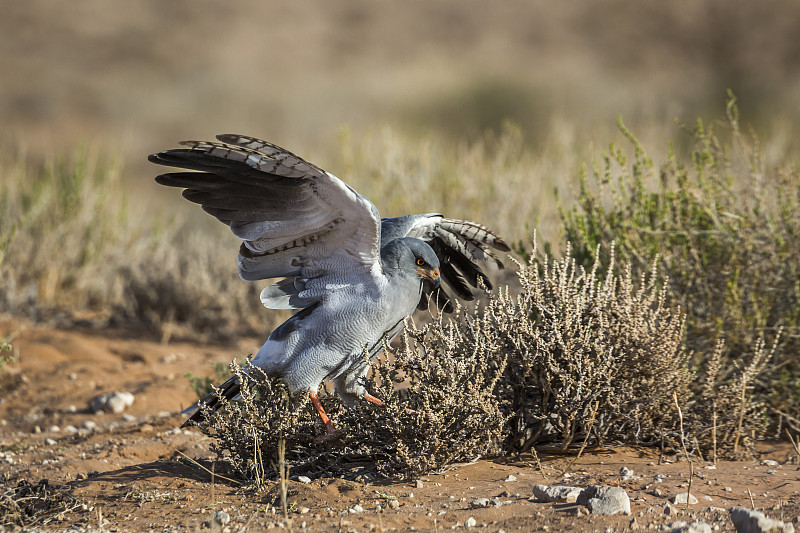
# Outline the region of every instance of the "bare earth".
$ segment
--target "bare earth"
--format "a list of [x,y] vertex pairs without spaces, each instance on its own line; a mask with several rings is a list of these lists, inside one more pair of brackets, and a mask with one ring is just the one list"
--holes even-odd
[[[259,347],[259,339],[243,339],[238,346],[223,346],[174,340],[167,345],[138,331],[63,331],[6,318],[0,321],[0,338],[17,331],[13,340],[16,362],[0,370],[0,475],[6,492],[23,481],[35,484],[46,478],[49,494],[65,496],[67,512],[42,514],[34,525],[44,529],[128,531],[145,530],[258,530],[285,527],[276,486],[263,493],[246,493],[219,476],[223,466],[213,464],[208,441],[198,431],[177,429],[182,421],[179,411],[196,399],[185,374],[207,375],[210,361],[226,361]],[[370,484],[331,479],[289,483],[290,520],[294,531],[429,531],[464,528],[475,520],[472,529],[491,531],[621,531],[633,528],[657,530],[672,522],[702,519],[723,531],[734,531],[727,508],[753,505],[768,516],[796,522],[800,511],[800,471],[796,455],[788,443],[763,443],[757,459],[738,462],[720,462],[715,469],[706,462],[696,461],[691,492],[700,502],[689,507],[677,505],[677,513],[665,514],[665,504],[676,494],[687,490],[689,466],[672,455],[659,465],[659,452],[652,449],[622,448],[588,451],[563,475],[573,456],[539,453],[541,469],[533,458],[484,460],[455,467],[444,473],[426,476],[417,484],[383,482]],[[631,498],[632,516],[593,516],[576,504],[535,502],[530,495],[535,484],[584,486],[598,484],[622,486]],[[99,393],[129,390],[136,400],[123,414],[91,414],[87,402]],[[472,508],[475,498],[498,499],[487,508]],[[217,511],[225,511],[231,521],[221,526],[212,519]],[[633,477],[625,480],[619,475],[622,466],[633,470]],[[778,461],[777,467],[761,463],[765,459]],[[666,476],[659,483],[653,479],[658,473]]]

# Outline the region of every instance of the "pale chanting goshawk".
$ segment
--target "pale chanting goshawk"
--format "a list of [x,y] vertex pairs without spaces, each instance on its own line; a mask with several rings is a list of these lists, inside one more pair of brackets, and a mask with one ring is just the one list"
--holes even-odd
[[[183,196],[230,227],[233,233],[243,240],[238,254],[239,276],[246,281],[281,278],[263,290],[261,300],[267,308],[300,310],[272,332],[250,363],[268,375],[283,377],[292,392],[307,391],[329,434],[335,431],[316,394],[323,381],[333,380],[337,392],[349,406],[359,397],[379,405],[382,401],[368,393],[363,384],[371,359],[404,328],[404,319],[417,308],[426,309],[430,301],[445,312],[452,311],[451,299],[439,286],[442,278],[460,299],[473,300],[472,287],[492,285],[475,261],[489,260],[503,267],[491,248],[508,252],[509,246],[489,229],[477,223],[446,218],[439,214],[412,215],[382,220],[372,203],[334,175],[273,144],[243,135],[217,135],[218,142],[189,141],[181,143],[185,148],[169,150],[148,156],[151,162],[192,171],[162,174],[155,179],[160,184],[184,189]],[[192,415],[183,426],[196,422],[201,417],[201,403],[214,410],[220,407],[219,397],[213,392],[183,412]],[[227,399],[237,398],[241,385],[235,376],[220,386],[219,393]]]

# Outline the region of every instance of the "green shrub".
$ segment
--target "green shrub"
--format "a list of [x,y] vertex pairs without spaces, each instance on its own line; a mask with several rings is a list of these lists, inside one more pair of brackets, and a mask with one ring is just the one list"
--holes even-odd
[[[665,162],[657,167],[633,135],[619,122],[620,128],[633,147],[633,156],[629,159],[621,148],[612,145],[588,174],[581,175],[579,202],[571,209],[561,211],[566,240],[573,244],[571,255],[582,265],[590,265],[596,247],[606,250],[615,242],[618,262],[631,262],[634,279],[644,279],[650,269],[650,259],[658,256],[658,269],[666,278],[671,299],[686,312],[686,346],[699,367],[715,353],[717,340],[724,338],[717,378],[729,381],[732,370],[744,368],[743,355],[753,350],[762,335],[770,344],[776,340],[779,327],[787,331],[764,372],[752,382],[754,398],[771,406],[766,414],[779,432],[782,425],[800,419],[800,364],[796,356],[800,348],[800,277],[800,174],[792,167],[767,168],[759,142],[741,133],[734,99],[730,98],[723,136],[699,120],[693,129],[685,128],[691,139],[691,152],[684,158],[671,148]],[[602,255],[603,264],[608,264],[608,255]]]

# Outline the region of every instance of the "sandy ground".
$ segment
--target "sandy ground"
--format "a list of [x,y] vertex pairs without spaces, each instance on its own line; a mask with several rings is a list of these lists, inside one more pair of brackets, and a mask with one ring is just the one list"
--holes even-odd
[[[32,525],[46,529],[103,529],[111,531],[212,529],[217,531],[258,530],[286,527],[280,508],[277,484],[261,494],[249,492],[222,478],[223,466],[213,463],[208,441],[198,431],[177,429],[183,420],[178,413],[196,398],[184,374],[207,375],[210,361],[225,361],[258,347],[260,339],[243,339],[238,346],[220,346],[174,339],[169,345],[138,331],[63,331],[6,318],[0,321],[0,338],[15,332],[13,343],[16,361],[0,371],[0,477],[6,492],[22,483],[46,480],[51,502],[60,497],[66,512],[42,513]],[[800,471],[796,454],[788,443],[762,443],[757,458],[739,462],[720,462],[715,468],[706,462],[696,461],[691,491],[700,501],[692,506],[678,505],[665,514],[665,504],[677,493],[686,491],[690,466],[673,455],[660,462],[658,450],[627,448],[586,451],[570,468],[571,457],[540,452],[540,465],[530,456],[512,460],[502,458],[455,466],[445,473],[426,476],[419,483],[364,483],[326,479],[305,484],[292,479],[288,488],[291,526],[295,531],[430,531],[467,528],[490,531],[615,531],[659,528],[680,520],[703,519],[720,531],[735,531],[726,510],[733,506],[756,507],[770,517],[797,521],[800,514]],[[632,516],[593,516],[576,504],[538,502],[530,497],[534,484],[619,485],[631,496]],[[89,412],[88,401],[101,392],[130,391],[136,400],[123,414],[95,414]],[[475,498],[497,499],[489,508],[473,508]],[[228,524],[218,525],[213,517],[220,510],[230,517]],[[632,469],[633,477],[622,478],[621,467]],[[766,458],[778,461],[774,467],[763,462]]]

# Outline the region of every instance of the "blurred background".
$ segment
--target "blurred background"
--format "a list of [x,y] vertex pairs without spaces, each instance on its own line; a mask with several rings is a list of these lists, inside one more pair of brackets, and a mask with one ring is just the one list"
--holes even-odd
[[575,200],[582,168],[592,168],[612,141],[632,150],[615,123],[620,116],[657,164],[664,162],[670,144],[685,148],[694,141],[674,121],[692,125],[698,116],[712,123],[725,116],[726,90],[735,91],[745,127],[770,140],[761,147],[766,164],[776,166],[797,153],[796,126],[800,117],[800,3],[795,0],[605,0],[479,2],[472,0],[277,2],[273,1],[149,0],[119,4],[101,0],[0,2],[0,309],[34,315],[44,308],[91,309],[157,325],[191,322],[196,329],[219,331],[223,322],[235,330],[243,318],[263,321],[256,284],[241,284],[235,270],[236,239],[223,226],[153,180],[158,171],[145,157],[185,139],[209,139],[218,133],[241,133],[270,140],[333,172],[372,200],[384,216],[434,211],[487,224],[512,242],[528,242],[534,227],[547,242],[564,242],[554,189],[566,207]]
[[800,108],[800,3],[793,0],[570,1],[514,0],[489,4],[472,0],[407,0],[403,2],[338,0],[319,2],[145,0],[121,5],[100,0],[15,2],[3,0],[0,21],[0,141],[34,155],[72,147],[78,142],[95,143],[121,154],[132,173],[144,170],[144,156],[186,138],[206,138],[221,132],[243,132],[313,155],[335,150],[343,127],[357,134],[385,125],[410,135],[440,134],[465,143],[511,120],[523,130],[525,142],[536,146],[563,126],[594,139],[615,129],[615,117],[621,114],[629,126],[655,122],[669,124],[674,117],[690,122],[697,116],[720,116],[728,87],[736,92],[746,121],[758,128],[772,127],[779,118],[793,124]]

